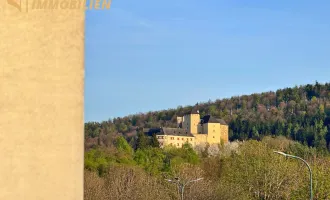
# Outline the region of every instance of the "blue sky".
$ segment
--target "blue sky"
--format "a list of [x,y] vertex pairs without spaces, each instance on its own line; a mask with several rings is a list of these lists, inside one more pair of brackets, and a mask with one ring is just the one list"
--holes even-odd
[[135,1],[121,0],[113,0],[110,10],[92,10],[86,12],[85,49],[85,121],[101,121],[130,114],[173,108],[182,105],[187,105],[244,94],[261,92],[315,82],[330,82],[330,1],[290,0],[251,0],[247,1],[239,0],[210,0],[206,1],[170,0],[166,1],[150,0]]

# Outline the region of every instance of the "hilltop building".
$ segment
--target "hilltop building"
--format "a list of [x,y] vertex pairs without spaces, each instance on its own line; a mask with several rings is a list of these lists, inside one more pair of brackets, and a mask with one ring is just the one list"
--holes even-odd
[[168,128],[164,127],[158,128],[144,129],[144,133],[151,137],[155,133],[161,147],[172,145],[178,147],[180,147],[187,142],[191,144],[194,147],[198,145],[205,144],[218,144],[222,143],[224,144],[228,142],[228,126],[223,119],[217,119],[209,115],[207,115],[201,118],[197,109],[189,114],[187,114],[182,117],[177,117],[177,128]]

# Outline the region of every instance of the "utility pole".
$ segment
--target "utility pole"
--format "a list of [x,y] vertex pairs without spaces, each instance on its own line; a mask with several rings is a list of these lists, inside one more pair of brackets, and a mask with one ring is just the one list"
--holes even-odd
[[185,182],[180,182],[180,179],[178,178],[173,179],[175,180],[167,179],[166,179],[167,181],[172,183],[177,184],[179,193],[181,198],[181,200],[184,200],[184,189],[186,185],[192,182],[196,182],[203,179],[204,178],[200,178],[193,180],[192,180]]

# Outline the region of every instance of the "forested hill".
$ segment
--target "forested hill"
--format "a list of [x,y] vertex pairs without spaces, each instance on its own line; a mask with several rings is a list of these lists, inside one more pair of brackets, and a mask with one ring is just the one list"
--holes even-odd
[[[218,118],[224,119],[230,125],[230,140],[245,140],[250,138],[259,139],[267,135],[282,135],[320,149],[330,149],[330,83],[321,84],[317,82],[315,83],[302,86],[282,89],[256,94],[237,96],[230,98],[206,102],[197,104],[201,115],[210,114]],[[105,144],[113,137],[119,134],[122,134],[128,137],[134,133],[137,127],[159,127],[163,126],[172,127],[176,126],[176,117],[182,115],[191,111],[194,106],[178,107],[179,108],[152,112],[136,114],[121,118],[117,118],[99,123],[97,122],[89,122],[85,124],[85,135],[86,141],[97,141]]]

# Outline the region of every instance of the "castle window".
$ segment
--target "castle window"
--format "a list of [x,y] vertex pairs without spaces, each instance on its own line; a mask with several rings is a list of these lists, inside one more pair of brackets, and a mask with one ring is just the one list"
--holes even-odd
[[215,138],[215,136],[212,137]]
[[190,138],[190,141],[192,141],[192,138]]
[[177,140],[180,140],[180,138],[177,138]]
[[179,146],[179,143],[177,143],[177,146]]

